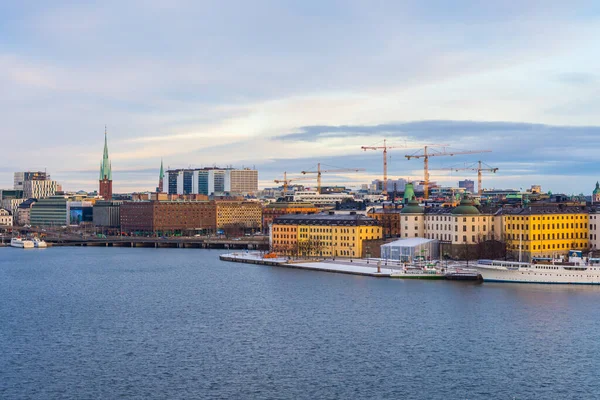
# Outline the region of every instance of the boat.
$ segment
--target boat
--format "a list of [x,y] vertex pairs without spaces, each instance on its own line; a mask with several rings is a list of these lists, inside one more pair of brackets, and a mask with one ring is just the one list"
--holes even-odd
[[15,237],[11,239],[11,247],[20,248],[34,248],[34,244],[33,241],[21,238],[22,237]]
[[532,263],[522,262],[514,262],[495,260],[479,260],[474,268],[481,274],[484,282],[540,283],[551,284],[590,284],[588,285],[600,284],[600,259],[584,258],[581,250],[570,250],[566,260],[560,259],[542,260],[542,261],[534,259]]
[[473,268],[457,267],[448,267],[445,274],[446,279],[451,280],[467,280],[478,281],[482,279],[481,275],[477,270]]
[[390,274],[390,278],[405,279],[446,279],[443,269],[438,269],[433,265],[419,266],[405,265],[402,270],[396,271]]
[[38,237],[34,237],[33,239],[33,243],[35,248],[45,248],[47,247],[47,243],[43,240],[39,239]]

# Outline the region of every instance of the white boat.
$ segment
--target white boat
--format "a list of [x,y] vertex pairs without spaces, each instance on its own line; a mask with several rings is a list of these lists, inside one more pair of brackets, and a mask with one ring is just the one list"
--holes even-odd
[[555,260],[540,262],[535,261],[531,263],[502,261],[496,260],[479,260],[475,268],[481,275],[485,282],[541,283],[554,284],[600,284],[600,259],[586,258],[582,258],[582,252],[577,250],[570,250],[567,261],[559,260]]
[[34,248],[34,244],[33,241],[21,238],[22,237],[16,237],[11,239],[11,247],[20,248]]
[[38,237],[34,237],[33,239],[34,247],[37,248],[45,248],[47,247],[47,243],[43,240],[39,239]]

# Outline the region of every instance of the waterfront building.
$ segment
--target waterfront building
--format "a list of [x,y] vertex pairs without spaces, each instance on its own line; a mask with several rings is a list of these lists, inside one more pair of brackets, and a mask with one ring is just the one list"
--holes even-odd
[[263,219],[262,223],[263,229],[266,233],[276,217],[290,214],[316,214],[321,210],[311,203],[295,202],[274,202],[266,205],[263,209]]
[[226,232],[236,233],[259,232],[262,230],[262,223],[263,211],[262,206],[259,202],[239,201],[216,201],[216,224],[217,228]]
[[439,248],[440,248],[438,240],[421,238],[412,238],[408,239],[402,239],[381,245],[380,257],[387,260],[394,260],[411,263],[421,260],[428,260],[439,259]]
[[353,214],[338,215],[333,211],[323,213],[310,215],[302,214],[286,215],[276,218],[273,222],[270,238],[271,246],[274,251],[280,254],[296,256],[361,257],[363,249],[363,241],[382,239],[382,230],[377,220],[363,215]]
[[562,256],[566,256],[570,250],[587,250],[590,244],[589,239],[589,215],[587,210],[582,206],[573,207],[558,205],[544,205],[539,206],[511,208],[502,210],[503,228],[503,240],[514,258],[520,257],[523,261],[528,261],[535,257],[544,257],[548,258]]
[[2,208],[0,208],[0,227],[6,227],[13,226],[13,217],[11,213],[7,210]]
[[30,214],[32,206],[36,203],[38,199],[30,198],[19,205],[15,214],[14,215],[16,221],[13,221],[13,223],[23,226],[24,225],[30,225]]
[[115,228],[120,226],[120,208],[124,201],[117,201],[113,200],[111,201],[96,201],[93,207],[93,224],[97,226]]
[[134,201],[123,203],[120,208],[120,219],[121,229],[125,232],[131,232],[157,234],[172,234],[193,232],[198,233],[216,233],[216,207],[214,202],[192,201]]
[[30,212],[30,224],[33,226],[64,226],[68,224],[68,217],[67,206],[68,196],[62,195],[57,195],[42,199],[41,199],[32,205]]
[[77,226],[83,223],[93,223],[93,202],[88,200],[75,200],[69,199],[67,203],[68,225]]
[[103,156],[102,162],[100,166],[99,183],[99,188],[98,192],[101,197],[106,200],[112,200],[112,172],[111,163],[109,159],[108,149],[107,142],[107,133],[105,128],[105,136]]

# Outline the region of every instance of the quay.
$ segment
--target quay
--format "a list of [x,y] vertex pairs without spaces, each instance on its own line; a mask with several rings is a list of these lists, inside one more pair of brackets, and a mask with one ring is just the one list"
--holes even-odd
[[268,238],[228,239],[186,238],[129,237],[88,238],[68,237],[46,237],[45,240],[49,246],[94,246],[117,247],[139,247],[162,248],[195,248],[218,249],[235,249],[264,250],[268,249]]
[[414,273],[406,273],[400,263],[389,262],[390,266],[384,260],[376,259],[333,259],[311,260],[304,259],[296,260],[292,260],[285,257],[267,258],[263,258],[260,252],[243,251],[219,255],[221,261],[244,263],[279,267],[336,273],[341,273],[382,278],[432,280],[451,280],[480,281],[479,274],[458,268],[454,268],[445,273],[424,273],[420,274]]
[[260,253],[252,252],[231,253],[220,255],[220,260],[225,261],[263,265],[326,272],[340,273],[376,277],[389,277],[395,270],[385,267],[381,267],[379,273],[377,270],[377,264],[371,264],[366,260],[352,259],[352,261],[346,260],[341,261],[335,260],[325,260],[321,261],[309,260],[291,260],[287,258],[280,257],[276,258],[262,258]]

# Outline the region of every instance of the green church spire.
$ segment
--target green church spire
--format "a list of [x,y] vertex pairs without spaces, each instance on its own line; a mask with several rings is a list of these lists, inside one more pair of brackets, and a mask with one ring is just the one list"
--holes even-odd
[[161,181],[164,177],[164,174],[163,161],[161,157],[161,164],[160,169],[159,178]]
[[109,159],[107,140],[107,131],[105,125],[105,139],[104,144],[103,159],[100,168],[100,180],[109,179],[107,180],[112,180],[112,172],[111,163]]

